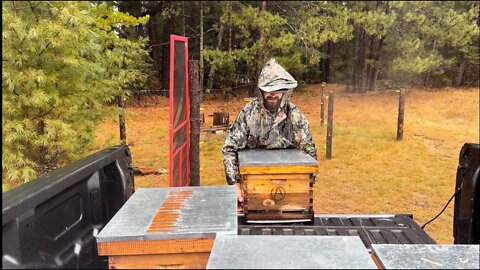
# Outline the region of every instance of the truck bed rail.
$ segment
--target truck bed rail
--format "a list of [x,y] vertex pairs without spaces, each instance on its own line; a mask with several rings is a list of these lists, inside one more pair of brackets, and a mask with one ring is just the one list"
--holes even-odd
[[98,257],[95,236],[122,206],[134,191],[134,180],[130,152],[127,146],[114,146],[101,151],[43,175],[38,178],[2,194],[2,268],[107,268],[108,264],[105,257]]

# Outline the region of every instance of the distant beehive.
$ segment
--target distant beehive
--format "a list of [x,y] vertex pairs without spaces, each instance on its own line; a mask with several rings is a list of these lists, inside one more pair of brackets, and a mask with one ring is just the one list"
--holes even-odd
[[308,219],[312,220],[314,215],[313,206],[313,188],[312,175],[318,171],[318,161],[299,149],[249,149],[238,152],[239,161],[239,166],[243,190],[245,195],[244,206],[245,218],[248,220],[277,220]]

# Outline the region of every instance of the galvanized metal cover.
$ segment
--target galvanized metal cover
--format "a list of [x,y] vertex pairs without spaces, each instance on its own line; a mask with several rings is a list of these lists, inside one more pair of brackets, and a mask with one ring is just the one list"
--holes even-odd
[[[108,242],[134,240],[144,240],[188,238],[213,238],[219,232],[237,234],[237,203],[235,186],[206,186],[204,187],[147,188],[138,189],[102,230],[97,236],[97,242]],[[152,228],[156,214],[162,212],[164,203],[175,208],[165,212],[170,217],[175,217],[169,224],[163,223],[161,227]],[[168,201],[171,197],[183,199],[182,203]],[[168,218],[160,215],[160,222],[164,222]],[[188,194],[179,198],[178,194]]]
[[238,152],[239,165],[240,167],[247,166],[312,166],[317,166],[318,162],[314,158],[307,154],[303,151],[298,149],[247,149]]
[[243,236],[218,234],[214,243],[206,269],[227,269],[231,268],[244,269],[307,269],[330,268],[337,269],[341,268],[350,269],[376,269],[376,266],[358,236],[324,236],[320,237],[298,236]]
[[479,245],[432,245],[416,244],[410,245],[396,244],[392,245],[372,244],[372,252],[378,259],[381,265],[385,269],[479,269]]
[[239,220],[238,235],[292,235],[296,236],[309,235],[324,235],[359,236],[369,251],[371,244],[436,244],[413,220],[410,216],[406,215],[376,214],[365,215],[323,214],[315,214],[314,220],[313,224],[304,223],[284,224],[286,223],[268,224],[248,224],[243,216],[239,216]]

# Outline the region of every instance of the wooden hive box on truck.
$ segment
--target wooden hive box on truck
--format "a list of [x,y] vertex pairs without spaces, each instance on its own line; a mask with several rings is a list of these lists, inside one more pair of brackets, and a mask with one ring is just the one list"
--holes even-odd
[[98,255],[108,256],[109,269],[159,269],[171,268],[204,269],[207,264],[214,241],[217,233],[237,234],[236,188],[232,186],[210,186],[204,187],[148,188],[138,189],[97,236]]
[[244,204],[245,219],[250,220],[283,220],[304,219],[313,220],[314,215],[313,206],[313,174],[318,173],[318,162],[312,157],[301,150],[297,149],[249,149],[238,152],[241,185],[245,195]]

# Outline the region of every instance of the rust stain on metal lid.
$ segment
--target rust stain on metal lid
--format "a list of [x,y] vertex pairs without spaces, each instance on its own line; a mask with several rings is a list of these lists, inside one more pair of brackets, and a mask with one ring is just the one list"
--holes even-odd
[[157,211],[153,219],[148,228],[147,232],[166,232],[171,231],[176,227],[176,222],[180,216],[180,210],[184,207],[184,202],[192,197],[193,191],[189,190],[176,190],[170,192],[164,202]]

